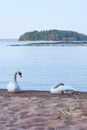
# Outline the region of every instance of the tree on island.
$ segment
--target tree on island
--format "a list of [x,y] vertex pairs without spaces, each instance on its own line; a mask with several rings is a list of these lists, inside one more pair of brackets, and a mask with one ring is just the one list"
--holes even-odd
[[22,35],[19,37],[19,41],[28,41],[26,40],[33,41],[41,41],[39,40],[48,41],[62,41],[66,40],[71,41],[87,41],[87,35],[80,33],[72,31],[60,30],[52,29],[54,30],[50,30],[38,31],[26,32]]

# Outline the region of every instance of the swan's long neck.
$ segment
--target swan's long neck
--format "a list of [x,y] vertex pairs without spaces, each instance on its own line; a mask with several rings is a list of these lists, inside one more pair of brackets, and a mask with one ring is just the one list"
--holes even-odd
[[17,83],[17,73],[15,73],[14,76],[14,82]]
[[55,89],[59,87],[60,86],[64,86],[64,84],[62,83],[60,83],[52,87]]

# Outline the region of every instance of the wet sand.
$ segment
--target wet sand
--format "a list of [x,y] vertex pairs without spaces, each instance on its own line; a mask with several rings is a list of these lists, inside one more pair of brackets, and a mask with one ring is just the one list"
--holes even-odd
[[50,92],[40,91],[24,91],[20,93],[9,93],[5,90],[0,90],[0,130],[87,130],[87,93],[79,93],[78,95],[74,94],[75,95],[69,94],[62,94],[64,95],[58,94],[51,94]]

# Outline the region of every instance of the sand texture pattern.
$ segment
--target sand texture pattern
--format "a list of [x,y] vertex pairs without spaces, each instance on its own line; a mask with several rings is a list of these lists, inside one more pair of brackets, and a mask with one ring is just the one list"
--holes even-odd
[[79,93],[78,95],[66,94],[61,95],[59,94],[52,94],[49,92],[42,91],[44,92],[38,91],[26,91],[19,93],[9,93],[5,90],[1,90],[0,93],[0,130],[87,130],[87,93]]

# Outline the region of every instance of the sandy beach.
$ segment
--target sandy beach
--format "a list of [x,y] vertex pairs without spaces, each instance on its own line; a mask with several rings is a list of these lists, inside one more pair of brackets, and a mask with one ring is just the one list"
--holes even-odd
[[0,130],[87,130],[87,93],[79,93],[78,95],[66,94],[60,95],[62,94],[51,94],[50,92],[40,91],[24,91],[20,93],[9,93],[5,90],[0,90]]

